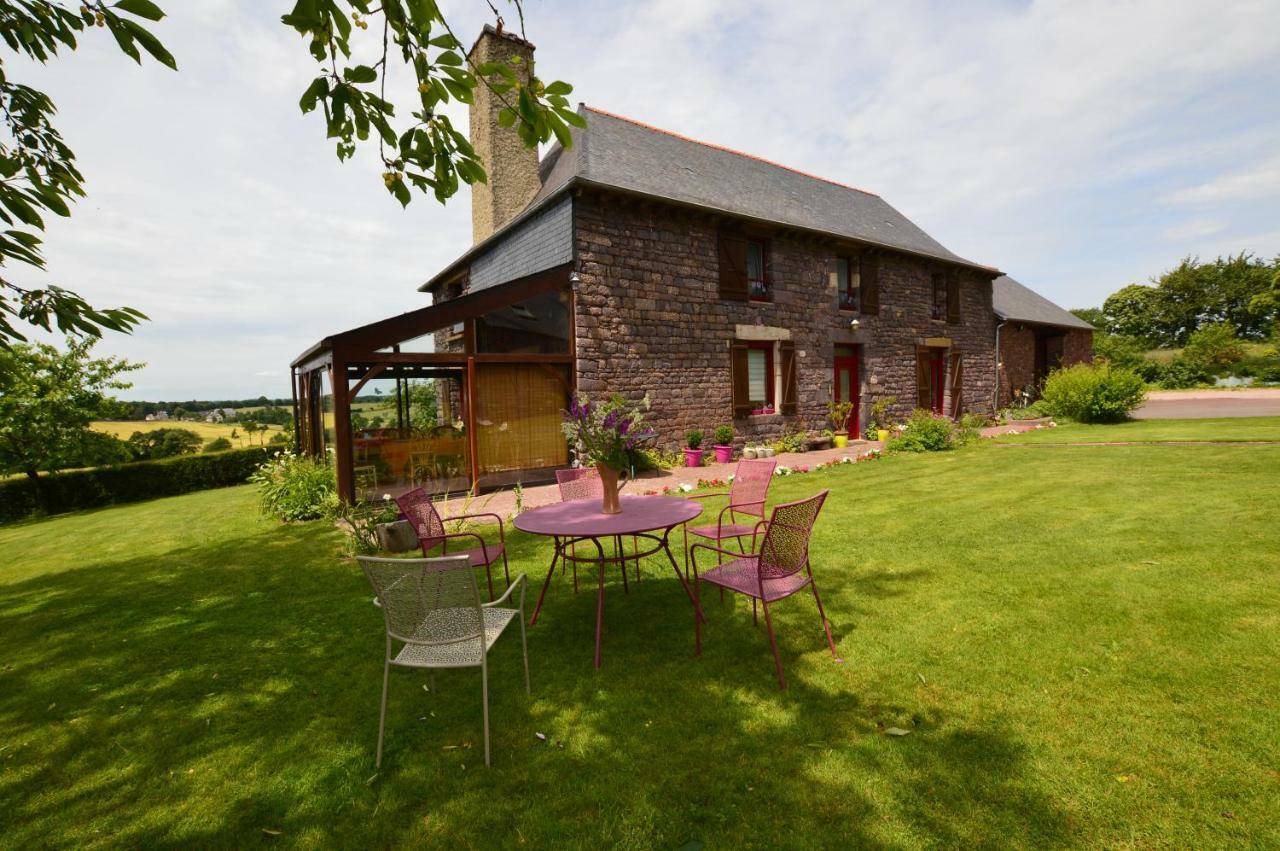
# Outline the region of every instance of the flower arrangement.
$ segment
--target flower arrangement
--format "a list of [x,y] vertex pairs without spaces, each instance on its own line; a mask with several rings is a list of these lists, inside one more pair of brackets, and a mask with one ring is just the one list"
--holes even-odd
[[651,406],[647,394],[637,406],[631,406],[622,396],[615,396],[602,403],[593,403],[583,395],[576,396],[565,413],[562,429],[569,442],[575,447],[579,463],[586,465],[603,465],[614,470],[626,470],[629,466],[629,454],[634,450],[639,439],[645,411]]

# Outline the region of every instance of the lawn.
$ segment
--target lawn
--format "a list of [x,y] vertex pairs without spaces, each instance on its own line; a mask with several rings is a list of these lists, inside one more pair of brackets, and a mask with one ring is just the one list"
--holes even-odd
[[1015,434],[1005,435],[995,439],[1001,443],[1159,442],[1164,441],[1210,441],[1219,442],[1280,441],[1280,417],[1238,417],[1190,420],[1168,419],[1137,420],[1105,425],[1061,424],[1054,428],[1046,428]]
[[[241,423],[215,423],[165,420],[163,421],[95,421],[91,426],[94,430],[110,434],[125,441],[135,432],[146,432],[164,428],[179,428],[192,431],[199,435],[206,444],[220,437],[231,439],[232,432],[237,431],[238,437],[232,444],[248,446],[255,445],[270,439],[270,432],[254,435],[251,442]],[[277,425],[267,425],[268,430],[277,431],[282,427]]]
[[[0,529],[0,834],[9,846],[192,846],[709,847],[1277,847],[1280,767],[1280,445],[1021,450],[984,444],[955,453],[878,460],[777,480],[773,499],[833,489],[814,541],[815,570],[845,664],[828,655],[811,598],[794,597],[775,608],[790,691],[778,691],[763,627],[753,629],[748,605],[709,601],[703,658],[692,657],[692,614],[676,581],[654,561],[628,597],[610,577],[602,671],[591,669],[594,598],[557,577],[530,641],[534,697],[524,696],[515,634],[495,649],[491,686],[494,768],[483,768],[478,672],[442,672],[429,693],[425,675],[393,670],[386,757],[380,772],[372,766],[383,644],[380,618],[359,570],[339,557],[340,534],[319,524],[283,526],[257,518],[249,488],[200,493]],[[512,534],[513,568],[541,578],[550,555],[545,543]]]

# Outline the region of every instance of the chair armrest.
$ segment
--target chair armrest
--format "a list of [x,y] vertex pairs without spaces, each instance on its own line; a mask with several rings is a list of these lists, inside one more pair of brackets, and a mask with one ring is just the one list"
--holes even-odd
[[[514,578],[506,591],[498,598],[490,602],[481,604],[481,608],[491,608],[496,607],[508,599],[519,585],[522,589],[527,583],[527,578],[525,574],[521,573]],[[523,589],[522,592],[521,608],[523,608]]]
[[696,494],[689,494],[684,498],[693,499],[705,499],[717,497],[725,497],[730,495],[726,492],[712,492],[714,493]]
[[703,549],[739,558],[754,556],[754,553],[743,553],[739,551],[713,546],[709,544],[700,543],[696,543],[690,547],[691,557],[696,549]]
[[442,540],[444,544],[442,551],[443,554],[448,555],[447,547],[449,540],[460,538],[473,538],[479,542],[486,561],[488,563],[488,544],[479,534],[471,532],[457,532],[443,535]]

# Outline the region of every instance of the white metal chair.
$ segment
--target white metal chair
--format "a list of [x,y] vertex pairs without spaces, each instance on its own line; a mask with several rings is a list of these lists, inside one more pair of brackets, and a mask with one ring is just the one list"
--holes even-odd
[[[390,667],[435,668],[481,667],[485,764],[490,765],[488,693],[488,653],[503,631],[514,619],[520,623],[526,690],[530,694],[524,603],[527,580],[520,573],[499,599],[482,604],[474,571],[467,555],[432,558],[401,559],[359,556],[358,560],[375,591],[385,619],[386,647],[376,763],[380,767],[384,735]],[[503,608],[518,586],[520,591],[518,608]]]

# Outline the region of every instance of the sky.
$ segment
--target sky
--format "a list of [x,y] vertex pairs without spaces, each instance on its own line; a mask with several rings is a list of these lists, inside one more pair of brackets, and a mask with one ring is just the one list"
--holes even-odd
[[[832,2],[828,0],[655,0],[651,2],[531,0],[525,10],[525,34],[535,45],[539,77],[569,81],[582,102],[876,192],[955,253],[1002,269],[1066,308],[1092,306],[1125,284],[1145,281],[1189,255],[1280,255],[1280,2],[1093,2]],[[161,0],[169,16],[154,28],[180,63],[178,72],[123,57],[105,33],[88,33],[80,50],[42,67],[10,62],[9,75],[49,92],[59,109],[58,123],[86,175],[88,196],[48,233],[49,276],[10,270],[21,284],[58,283],[102,306],[131,305],[151,316],[132,336],[108,334],[97,351],[147,363],[123,398],[156,400],[289,396],[289,362],[322,336],[428,304],[416,287],[469,247],[469,196],[465,188],[446,206],[420,195],[404,210],[385,192],[372,151],[340,164],[319,115],[302,116],[296,102],[316,70],[302,39],[278,22],[291,0]],[[442,5],[456,33],[468,42],[493,15],[484,0],[453,0]],[[513,28],[515,8],[495,0]]]

